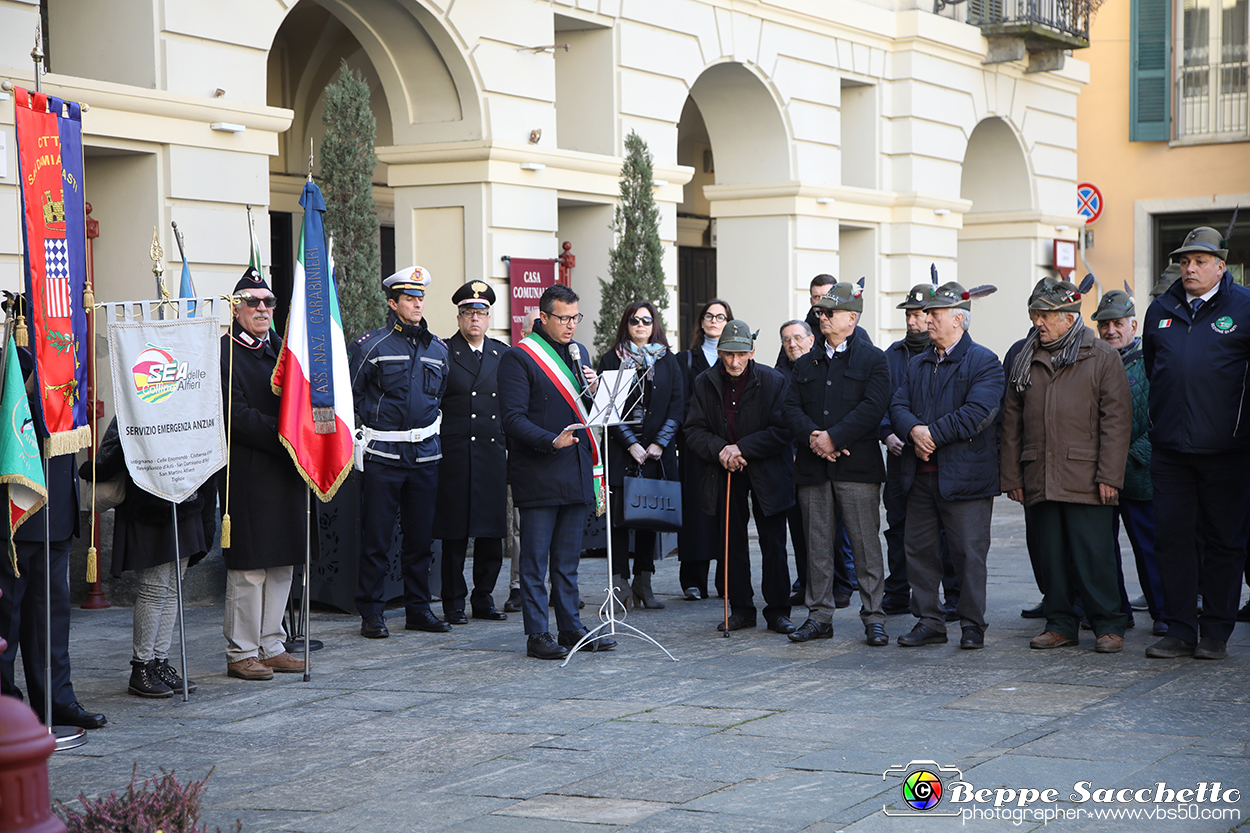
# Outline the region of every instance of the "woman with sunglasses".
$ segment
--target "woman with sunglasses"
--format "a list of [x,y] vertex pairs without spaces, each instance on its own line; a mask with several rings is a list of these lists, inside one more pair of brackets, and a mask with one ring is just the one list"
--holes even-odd
[[[711,561],[720,561],[721,555],[714,543],[720,539],[715,518],[703,513],[700,499],[702,478],[705,464],[696,455],[685,453],[679,434],[678,452],[681,469],[683,516],[683,526],[678,535],[680,570],[680,584],[687,600],[707,599],[708,595],[708,574]],[[705,302],[696,317],[698,326],[689,349],[678,354],[676,358],[683,374],[683,423],[689,410],[694,379],[718,362],[717,344],[727,322],[735,317],[729,304],[717,297]],[[716,590],[723,595],[721,573],[716,574]]]
[[636,408],[628,415],[631,420],[641,417],[642,425],[621,425],[611,429],[608,447],[609,493],[612,503],[614,526],[611,531],[615,573],[614,584],[623,602],[633,595],[648,609],[659,609],[666,606],[655,597],[651,583],[658,537],[655,531],[634,529],[634,578],[630,586],[628,530],[623,524],[623,481],[627,469],[649,479],[675,480],[679,477],[673,440],[679,432],[684,404],[682,371],[675,357],[671,352],[655,307],[648,301],[635,301],[624,310],[612,348],[600,359],[598,371],[615,370],[631,364],[642,374],[641,397]]

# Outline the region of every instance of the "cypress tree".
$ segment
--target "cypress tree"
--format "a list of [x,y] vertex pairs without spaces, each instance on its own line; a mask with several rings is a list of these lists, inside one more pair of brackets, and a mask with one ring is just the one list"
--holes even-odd
[[336,284],[345,338],[350,341],[364,332],[384,325],[387,306],[380,278],[379,223],[372,191],[372,180],[377,160],[375,155],[376,121],[370,107],[370,92],[366,78],[343,63],[337,78],[325,88],[322,122],[327,128],[320,146],[321,187],[327,208],[325,219],[328,233],[333,236]]
[[613,227],[617,242],[610,252],[609,271],[610,281],[599,279],[602,300],[599,318],[595,326],[595,348],[599,354],[611,348],[623,310],[633,301],[644,300],[654,304],[661,317],[653,324],[658,330],[664,327],[661,311],[668,307],[668,295],[662,263],[663,249],[659,234],[659,212],[653,197],[653,158],[643,139],[632,130],[625,141],[626,154],[620,180],[620,202],[616,208]]

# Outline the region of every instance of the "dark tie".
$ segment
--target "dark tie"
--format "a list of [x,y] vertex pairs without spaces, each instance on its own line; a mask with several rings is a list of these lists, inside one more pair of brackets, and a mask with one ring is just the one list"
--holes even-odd
[[1192,311],[1195,316],[1201,306],[1203,305],[1204,301],[1202,298],[1196,298],[1191,301],[1191,305]]

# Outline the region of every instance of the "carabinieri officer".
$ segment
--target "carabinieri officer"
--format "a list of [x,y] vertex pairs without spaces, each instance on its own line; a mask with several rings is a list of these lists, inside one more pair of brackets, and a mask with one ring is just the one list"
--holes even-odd
[[432,560],[432,537],[441,453],[439,406],[447,384],[448,350],[444,342],[430,332],[422,316],[425,290],[431,281],[428,271],[419,266],[401,270],[383,281],[390,310],[386,326],[356,338],[349,351],[354,402],[360,427],[357,432],[357,467],[363,467],[361,548],[356,603],[362,619],[361,636],[382,639],[390,635],[385,623],[383,581],[397,513],[402,533],[400,556],[407,629],[443,633],[451,628],[430,610],[429,576]]

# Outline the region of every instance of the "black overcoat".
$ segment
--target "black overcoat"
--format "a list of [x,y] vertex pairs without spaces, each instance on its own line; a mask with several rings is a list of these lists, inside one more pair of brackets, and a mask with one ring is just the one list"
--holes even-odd
[[500,359],[509,346],[489,337],[484,339],[480,369],[464,336],[458,332],[447,340],[450,361],[446,388],[441,401],[442,420],[441,427],[442,457],[439,464],[439,486],[432,537],[442,540],[473,538],[501,538],[506,535],[507,491],[507,456],[498,395],[497,372]]
[[[685,443],[684,431],[679,431],[677,441],[679,470],[682,486],[683,527],[678,533],[678,556],[680,561],[705,561],[719,558],[721,554],[718,543],[716,518],[703,513],[700,487],[705,466],[701,459],[689,450]],[[680,414],[684,426],[689,411],[695,379],[709,368],[703,349],[698,349],[679,352],[675,358],[683,380],[683,408]]]
[[[222,337],[221,373],[229,442],[229,501],[227,505],[225,472],[219,473],[219,494],[223,513],[228,505],[231,522],[231,546],[222,550],[227,570],[265,569],[304,562],[308,521],[305,497],[308,489],[278,437],[279,398],[273,391],[270,382],[282,342],[275,332],[264,342],[257,342],[234,321],[230,334]],[[233,384],[231,380],[231,352],[233,356]]]
[[[753,360],[749,364],[750,377],[739,400],[736,421],[738,436],[737,444],[748,465],[737,476],[747,476],[765,516],[772,516],[785,511],[794,505],[794,491],[789,456],[791,452],[791,437],[782,419],[782,406],[787,388],[785,377],[774,369],[760,365]],[[723,399],[724,384],[721,368],[715,368],[696,377],[690,409],[684,429],[686,448],[705,463],[700,486],[703,512],[713,516],[724,503],[726,471],[719,461],[719,453],[729,442]]]
[[[551,445],[565,427],[580,420],[556,386],[521,346],[513,346],[501,356],[498,372],[501,415],[508,441],[508,481],[513,487],[513,504],[519,508],[584,504],[590,507],[595,501],[592,479],[593,465],[588,430],[577,431],[578,442],[557,450]],[[574,367],[567,345],[552,345],[570,371]],[[580,357],[590,356],[584,346],[578,343]],[[540,324],[535,324],[535,333],[542,337]],[[589,406],[589,399],[583,398],[583,406]],[[580,366],[575,374],[581,378]]]
[[[643,402],[645,414],[641,425],[609,428],[608,474],[610,486],[622,486],[626,468],[633,469],[635,464],[627,449],[634,442],[638,442],[645,448],[653,442],[665,449],[659,461],[648,461],[642,468],[642,476],[655,479],[677,480],[679,476],[674,439],[679,432],[685,406],[682,372],[675,355],[666,351],[656,362],[652,380],[643,382]],[[613,349],[601,356],[598,372],[620,369],[621,359]]]
[[[847,350],[830,361],[823,340],[795,362],[783,411],[786,424],[795,439],[797,454],[795,461],[794,478],[796,485],[816,485],[829,481],[882,483],[885,479],[885,469],[878,438],[881,423],[889,405],[891,393],[889,366],[884,352],[861,337],[861,331],[857,329],[848,340]],[[827,430],[836,448],[849,450],[850,456],[839,457],[838,462],[831,463],[817,456],[810,448],[811,431]],[[843,373],[830,379],[830,363]]]

